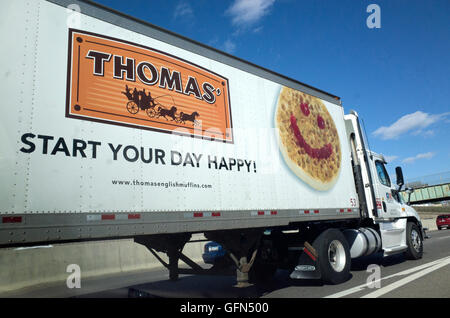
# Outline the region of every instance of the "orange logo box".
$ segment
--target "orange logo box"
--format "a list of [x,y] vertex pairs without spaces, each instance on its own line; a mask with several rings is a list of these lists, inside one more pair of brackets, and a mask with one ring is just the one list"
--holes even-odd
[[206,139],[233,143],[232,126],[228,79],[204,68],[177,57],[145,46],[84,31],[69,29],[69,50],[66,117],[168,133],[174,133],[191,136],[202,136]]

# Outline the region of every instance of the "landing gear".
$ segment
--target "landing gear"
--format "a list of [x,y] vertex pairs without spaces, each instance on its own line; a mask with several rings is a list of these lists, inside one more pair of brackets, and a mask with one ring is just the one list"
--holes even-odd
[[262,230],[254,229],[250,229],[248,230],[240,230],[210,233],[205,235],[207,238],[220,244],[225,248],[236,266],[236,283],[235,287],[241,288],[251,286],[249,274],[256,259],[258,251],[258,245],[263,234]]
[[[146,246],[149,250],[169,271],[169,279],[173,281],[179,280],[178,279],[180,272],[178,265],[180,259],[190,266],[194,269],[198,269],[200,267],[188,258],[182,252],[185,245],[190,239],[191,235],[187,233],[182,234],[166,235],[157,235],[136,237],[135,242]],[[169,263],[164,262],[156,252],[156,251],[166,253],[169,259]]]
[[[191,238],[191,233],[181,233],[179,234],[167,234],[153,235],[134,237],[135,242],[146,246],[149,250],[169,271],[169,278],[173,281],[177,280],[180,274],[215,275],[228,275],[227,269],[214,267],[210,269],[204,269],[186,256],[182,252],[185,245]],[[232,230],[224,232],[216,232],[204,233],[208,240],[215,241],[222,245],[226,249],[236,268],[236,283],[235,287],[246,287],[251,286],[249,279],[249,273],[256,259],[259,241],[263,233],[261,230]],[[165,262],[156,252],[163,252],[168,256],[169,262]],[[180,259],[191,268],[179,268],[178,264]]]

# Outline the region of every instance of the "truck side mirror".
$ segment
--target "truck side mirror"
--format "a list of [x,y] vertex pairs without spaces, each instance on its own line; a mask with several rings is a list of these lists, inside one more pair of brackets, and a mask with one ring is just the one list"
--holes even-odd
[[405,189],[407,194],[408,194],[408,198],[407,205],[410,205],[410,201],[411,195],[414,191],[414,189],[412,188],[407,188]]
[[401,167],[396,167],[396,172],[397,184],[399,187],[398,191],[400,191],[402,187],[404,184],[404,180],[403,176],[402,169]]

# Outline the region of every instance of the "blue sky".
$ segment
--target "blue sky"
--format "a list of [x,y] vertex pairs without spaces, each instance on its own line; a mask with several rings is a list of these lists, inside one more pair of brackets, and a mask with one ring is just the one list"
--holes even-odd
[[[95,0],[102,4],[265,67],[341,97],[346,114],[351,109],[357,110],[364,122],[371,149],[384,154],[390,162],[388,171],[393,175],[395,166],[401,165],[407,179],[438,173],[450,170],[450,0],[376,0],[369,1],[347,0],[252,0],[208,1],[204,0],[188,1],[172,0],[168,1],[142,0],[127,1],[111,0]],[[381,28],[367,28],[366,20],[373,12],[366,12],[369,4],[377,4],[380,9]]]

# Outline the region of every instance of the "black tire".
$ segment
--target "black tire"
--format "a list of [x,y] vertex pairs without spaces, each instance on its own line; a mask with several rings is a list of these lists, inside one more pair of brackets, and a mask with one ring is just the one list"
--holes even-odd
[[346,281],[350,278],[351,257],[350,255],[348,243],[342,232],[336,229],[328,229],[321,233],[314,241],[313,246],[318,255],[318,264],[321,272],[322,280],[324,283],[333,285],[342,283]]
[[438,227],[438,230],[442,230],[442,228],[440,227]]
[[405,257],[408,259],[415,260],[422,258],[423,254],[423,241],[421,233],[419,228],[417,224],[408,221],[406,229],[406,240],[408,248],[405,253]]

